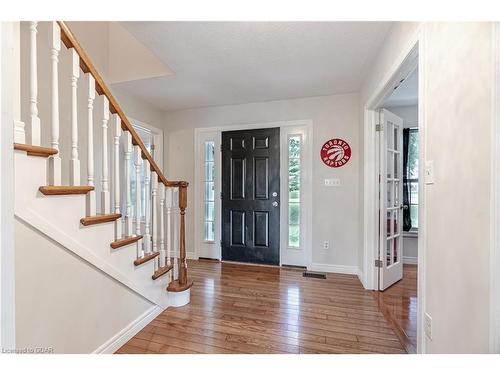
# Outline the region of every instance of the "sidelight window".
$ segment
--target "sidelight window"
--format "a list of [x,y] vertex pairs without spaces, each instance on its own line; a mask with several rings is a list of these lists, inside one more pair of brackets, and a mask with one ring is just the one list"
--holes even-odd
[[214,154],[215,146],[214,141],[206,141],[204,145],[204,204],[205,208],[204,215],[204,240],[208,242],[215,241],[215,165]]
[[300,247],[301,239],[301,198],[300,194],[301,172],[301,135],[290,135],[288,139],[288,246],[296,248]]

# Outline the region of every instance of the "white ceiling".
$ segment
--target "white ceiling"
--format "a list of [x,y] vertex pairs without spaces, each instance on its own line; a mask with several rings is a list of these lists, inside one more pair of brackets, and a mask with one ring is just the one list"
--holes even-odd
[[415,69],[392,93],[388,98],[384,101],[383,106],[388,107],[396,107],[405,106],[416,105],[418,101],[418,69]]
[[136,38],[146,46],[173,71],[173,75],[120,83],[113,86],[143,99],[165,110],[173,110],[218,105],[235,104],[354,92],[358,90],[390,26],[391,22],[121,22],[123,26]]

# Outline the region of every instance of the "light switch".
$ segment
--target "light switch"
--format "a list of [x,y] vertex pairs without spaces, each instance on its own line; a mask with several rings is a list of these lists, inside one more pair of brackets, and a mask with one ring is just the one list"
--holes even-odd
[[425,162],[425,172],[424,170],[425,175],[424,178],[425,184],[434,184],[434,164],[433,160],[429,160]]
[[340,186],[340,179],[332,178],[328,179],[325,179],[324,181],[324,185],[327,187],[336,187]]

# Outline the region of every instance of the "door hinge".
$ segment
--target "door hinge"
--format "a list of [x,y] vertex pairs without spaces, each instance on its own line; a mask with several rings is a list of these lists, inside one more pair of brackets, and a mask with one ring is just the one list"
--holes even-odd
[[375,259],[375,267],[378,268],[382,268],[383,266],[382,261],[377,259],[376,261]]
[[382,131],[383,129],[383,125],[381,124],[376,124],[376,131],[379,132],[377,131]]
[[223,194],[221,191],[220,195],[220,199],[223,199]]
[[224,151],[223,150],[223,146],[224,145],[220,144],[220,152]]

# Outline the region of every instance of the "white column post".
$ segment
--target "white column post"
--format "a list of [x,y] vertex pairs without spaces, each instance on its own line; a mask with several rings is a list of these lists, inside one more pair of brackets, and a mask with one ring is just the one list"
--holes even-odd
[[[94,186],[94,162],[93,129],[94,124],[93,121],[93,104],[95,97],[95,81],[92,75],[89,73],[87,74],[88,90],[88,104],[87,143],[87,172],[88,170],[87,185],[90,186]],[[96,194],[95,190],[87,192],[87,199],[86,216],[96,216]]]
[[172,249],[172,213],[173,197],[172,193],[173,189],[167,186],[165,195],[166,209],[166,222],[167,244],[167,255],[166,253],[167,261],[167,265],[169,266],[171,265]]
[[75,186],[80,185],[80,163],[78,153],[78,117],[77,94],[77,82],[80,75],[80,71],[79,62],[80,58],[77,52],[72,48],[70,49],[71,57],[71,73],[70,77],[71,81],[71,103],[72,101],[71,110],[71,148],[70,171],[70,185]]
[[165,253],[164,230],[164,219],[165,191],[165,185],[162,183],[159,184],[160,207],[159,224],[160,246],[159,250],[160,252],[160,267],[164,267],[165,265]]
[[37,31],[38,22],[30,22],[30,108],[31,130],[31,141],[32,145],[40,146],[41,140],[40,119],[38,115],[38,87],[37,64],[37,39],[38,29]]
[[13,82],[12,90],[13,104],[14,139],[14,143],[26,144],[25,124],[21,119],[21,95],[20,91],[21,85],[21,74],[20,69],[21,65],[20,54],[20,22],[13,22],[13,33],[12,37],[13,41],[13,62],[12,66]]
[[125,178],[126,202],[126,211],[125,215],[126,233],[127,236],[134,236],[133,229],[132,216],[131,193],[131,165],[132,145],[131,136],[130,132],[126,131],[125,134]]
[[[50,29],[51,61],[51,123],[51,147],[59,151],[59,102],[58,79],[58,59],[60,48],[60,30],[59,26],[56,22],[52,22]],[[59,153],[49,157],[49,185],[61,185],[61,159]]]
[[151,220],[151,210],[150,212],[151,203],[150,180],[151,176],[150,163],[146,158],[143,162],[144,174],[145,199],[145,229],[143,242],[144,244],[144,250],[146,254],[151,253],[151,232],[150,228]]
[[102,188],[101,195],[101,214],[110,214],[110,195],[109,191],[108,162],[108,132],[109,110],[109,102],[106,96],[103,95],[103,108],[102,131],[102,171],[101,184]]
[[[136,235],[141,235],[141,177],[141,164],[142,166],[141,148],[138,146],[134,146],[135,160],[135,179],[136,185],[135,183],[136,193],[136,225],[135,229],[136,231]],[[141,246],[141,241],[137,241],[137,257],[140,258],[144,256],[144,252]]]
[[173,275],[174,279],[178,279],[179,275],[179,266],[180,244],[180,237],[179,233],[180,227],[180,220],[179,197],[179,189],[179,187],[172,188],[172,207],[171,212],[173,232],[172,239],[172,247],[174,266],[173,271],[174,269]]
[[[120,214],[120,138],[122,133],[121,124],[121,119],[118,114],[113,114],[114,130],[114,214]],[[122,219],[120,219],[115,221],[115,240],[122,238]]]

